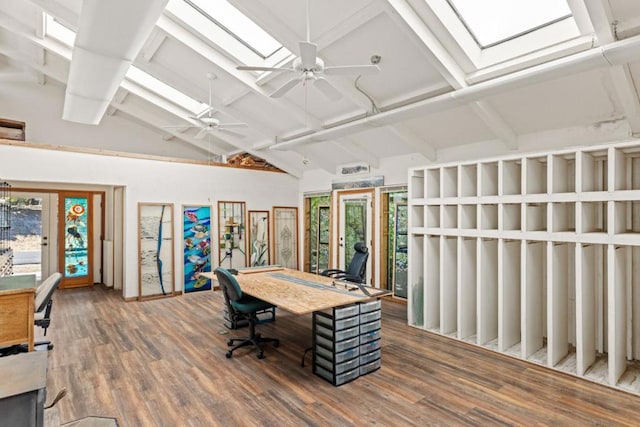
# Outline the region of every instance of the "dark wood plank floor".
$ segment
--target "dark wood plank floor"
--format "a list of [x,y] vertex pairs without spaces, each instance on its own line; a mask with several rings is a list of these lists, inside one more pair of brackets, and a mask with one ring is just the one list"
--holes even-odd
[[383,336],[382,369],[337,388],[311,373],[310,357],[306,367],[300,367],[301,353],[310,344],[311,316],[296,317],[280,311],[276,322],[258,326],[264,335],[281,338],[281,346],[277,350],[267,344],[264,359],[260,361],[250,349],[240,350],[230,361],[225,358],[227,336],[221,334],[223,303],[221,293],[202,292],[169,299],[141,302],[124,302],[117,293],[98,286],[94,288],[58,291],[54,297],[53,320],[48,335],[56,345],[49,357],[48,389],[49,399],[64,386],[70,393],[58,404],[62,423],[90,415],[115,416],[126,426],[343,425],[423,426],[428,425],[638,425],[640,421],[640,398],[406,326],[406,306],[385,301],[383,305]]

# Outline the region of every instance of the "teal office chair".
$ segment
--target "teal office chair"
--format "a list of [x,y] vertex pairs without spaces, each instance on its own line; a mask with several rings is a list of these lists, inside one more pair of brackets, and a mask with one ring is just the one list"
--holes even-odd
[[[243,293],[237,281],[229,271],[223,268],[219,267],[213,270],[222,289],[226,305],[228,310],[239,318],[244,318],[248,320],[249,324],[249,336],[241,338],[230,338],[227,343],[232,348],[227,351],[225,355],[227,358],[231,358],[235,350],[242,347],[253,344],[257,351],[257,357],[260,359],[264,358],[264,355],[261,343],[268,342],[272,342],[275,348],[279,346],[279,340],[274,338],[266,338],[255,332],[255,327],[258,322],[256,313],[268,309],[274,308],[275,306],[262,300]],[[239,340],[239,344],[233,344]]]

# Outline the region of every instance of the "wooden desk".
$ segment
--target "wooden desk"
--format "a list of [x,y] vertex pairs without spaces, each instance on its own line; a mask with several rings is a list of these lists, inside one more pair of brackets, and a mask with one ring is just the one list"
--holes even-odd
[[35,275],[27,275],[23,276],[10,276],[0,278],[0,346],[6,346],[27,343],[29,351],[33,351],[34,347],[34,329],[35,279]]
[[[279,308],[297,315],[301,315],[363,301],[371,298],[359,290],[349,291],[343,288],[331,286],[335,279],[285,268],[273,267],[267,267],[263,269],[253,269],[241,270],[235,277],[243,292],[275,305]],[[216,279],[215,273],[200,273],[206,277]]]

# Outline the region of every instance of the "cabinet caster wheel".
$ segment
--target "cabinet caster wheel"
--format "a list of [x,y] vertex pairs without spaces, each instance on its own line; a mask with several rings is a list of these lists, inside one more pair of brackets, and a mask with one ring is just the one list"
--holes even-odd
[[232,352],[229,351],[225,353],[225,357],[228,359],[230,359],[232,356]]
[[279,341],[274,341],[273,345],[275,348],[279,347],[280,343]]
[[233,345],[233,341],[232,340],[228,340],[227,343],[228,346],[232,346]]
[[257,357],[258,359],[262,359],[264,358],[264,354],[261,352],[259,353],[258,353]]

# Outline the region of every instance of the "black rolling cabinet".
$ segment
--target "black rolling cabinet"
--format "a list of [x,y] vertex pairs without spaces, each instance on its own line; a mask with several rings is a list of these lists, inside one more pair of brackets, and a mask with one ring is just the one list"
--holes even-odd
[[342,385],[368,373],[373,372],[381,366],[380,349],[381,307],[380,299],[368,302],[335,308],[328,312],[315,312],[313,316],[313,372],[336,386]]

